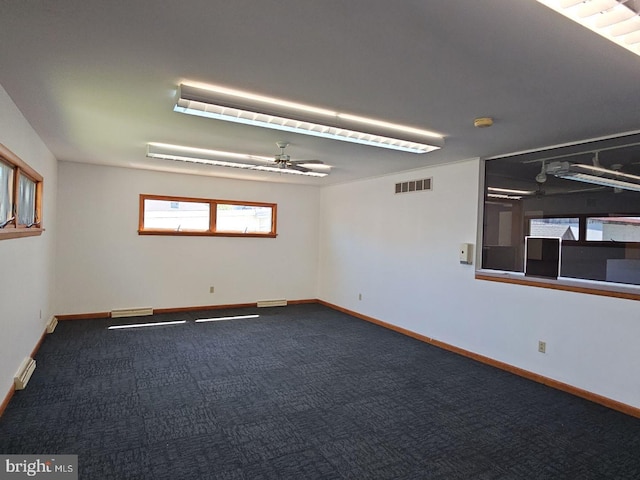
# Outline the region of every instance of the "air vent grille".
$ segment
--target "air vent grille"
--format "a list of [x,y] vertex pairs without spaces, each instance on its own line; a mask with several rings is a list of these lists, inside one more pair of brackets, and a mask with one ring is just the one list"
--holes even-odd
[[141,308],[129,308],[115,309],[111,311],[111,318],[118,318],[140,316],[148,316],[153,315],[153,308],[149,307],[143,307]]
[[26,386],[30,378],[36,367],[36,363],[34,359],[26,357],[20,366],[14,377],[14,385],[16,390],[23,390]]
[[275,299],[273,300],[263,300],[257,301],[257,307],[270,307],[283,306],[287,306],[287,300],[285,299]]
[[54,316],[52,316],[48,323],[47,322],[46,329],[47,333],[50,334],[54,332],[58,322],[57,318]]
[[413,180],[404,182],[396,183],[395,186],[395,194],[406,193],[432,190],[432,178],[427,178],[425,179]]

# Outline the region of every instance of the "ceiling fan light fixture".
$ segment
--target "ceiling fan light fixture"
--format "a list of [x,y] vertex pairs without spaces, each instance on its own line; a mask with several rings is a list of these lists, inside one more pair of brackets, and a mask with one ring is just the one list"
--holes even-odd
[[187,114],[226,121],[337,140],[413,153],[426,153],[443,147],[445,141],[441,135],[430,131],[311,106],[217,86],[205,86],[183,83],[179,86],[174,111]]
[[546,182],[547,181],[546,168],[546,164],[543,160],[541,167],[541,171],[536,175],[535,179],[537,183],[541,184]]
[[147,144],[147,149],[146,156],[150,158],[178,161],[200,164],[244,169],[300,175],[316,177],[323,177],[328,175],[328,172],[318,172],[310,170],[304,171],[289,169],[284,169],[277,165],[273,165],[273,157],[267,157],[205,149],[161,143],[152,142]]
[[540,3],[548,7],[634,53],[640,56],[640,3],[634,0],[593,0],[589,1],[577,0],[536,0]]

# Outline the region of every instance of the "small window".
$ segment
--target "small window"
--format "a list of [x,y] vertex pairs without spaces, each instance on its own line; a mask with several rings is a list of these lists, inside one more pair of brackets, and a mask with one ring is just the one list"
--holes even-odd
[[601,241],[605,242],[609,241],[618,242],[640,242],[640,217],[591,217],[587,219],[587,241]]
[[530,220],[529,225],[529,235],[536,237],[547,237],[560,238],[564,240],[579,240],[579,218],[568,217],[570,218],[535,218]]
[[175,201],[146,199],[144,207],[145,222],[144,225],[146,229],[165,230],[178,232],[183,231],[208,231],[209,227],[210,205],[206,203],[187,201]]
[[140,195],[140,205],[139,234],[162,235],[195,235],[228,236],[276,237],[276,204],[238,201],[145,195]]
[[8,149],[0,144],[0,240],[4,239],[39,235],[44,231],[41,227],[42,217],[42,208],[41,201],[42,197],[43,179],[39,174]]
[[35,203],[36,191],[36,182],[32,180],[23,174],[19,175],[18,200],[18,224],[28,227],[33,226],[36,221],[36,207]]
[[216,226],[218,232],[262,233],[271,233],[272,223],[272,207],[253,205],[225,204],[217,204]]

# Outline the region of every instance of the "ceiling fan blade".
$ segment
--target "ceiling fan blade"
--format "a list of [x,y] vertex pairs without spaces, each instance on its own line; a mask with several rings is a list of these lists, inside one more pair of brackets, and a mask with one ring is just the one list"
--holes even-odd
[[289,162],[290,164],[295,165],[314,164],[324,164],[324,162],[319,160],[294,160]]
[[295,164],[290,164],[292,165],[288,165],[286,168],[299,171],[305,173],[313,171],[309,169]]

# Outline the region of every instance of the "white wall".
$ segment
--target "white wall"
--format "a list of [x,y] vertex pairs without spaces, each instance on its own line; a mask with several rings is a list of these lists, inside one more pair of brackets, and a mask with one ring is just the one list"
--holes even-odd
[[52,294],[54,260],[56,185],[56,160],[0,85],[0,142],[28,164],[44,177],[43,218],[44,233],[40,236],[4,240],[0,241],[0,332],[0,403],[11,387],[14,375],[23,359],[31,353],[43,332],[47,321],[53,315]]
[[[103,312],[118,308],[141,307],[166,308],[245,303],[266,299],[308,299],[317,297],[319,191],[318,187],[245,181],[60,162],[58,207],[59,223],[56,314]],[[277,238],[142,236],[137,234],[139,197],[142,193],[277,203]],[[215,294],[209,293],[209,286],[215,286]]]
[[[156,308],[253,302],[273,298],[303,299],[318,298],[465,349],[640,408],[640,355],[635,347],[640,334],[639,302],[531,287],[474,280],[474,267],[458,264],[458,244],[476,239],[479,164],[478,159],[326,188],[238,181],[60,162],[57,170],[54,158],[0,86],[0,141],[44,176],[44,232],[43,236],[0,241],[0,398],[8,390],[21,360],[33,350],[50,315],[97,312],[123,307],[151,306]],[[137,235],[139,193],[278,202],[278,239],[206,237],[162,237]],[[393,195],[395,182],[430,177],[434,179],[433,192]],[[547,341],[547,354],[537,353],[537,340]]]
[[[479,160],[471,160],[391,176],[324,188],[321,193],[319,297],[323,300],[471,351],[640,408],[640,355],[637,345],[640,334],[640,305],[635,301],[484,281],[474,279],[474,266],[459,265],[458,248],[462,242],[475,243],[477,223]],[[394,195],[395,182],[431,177],[434,191]],[[537,340],[547,341],[547,354],[537,352]]]

